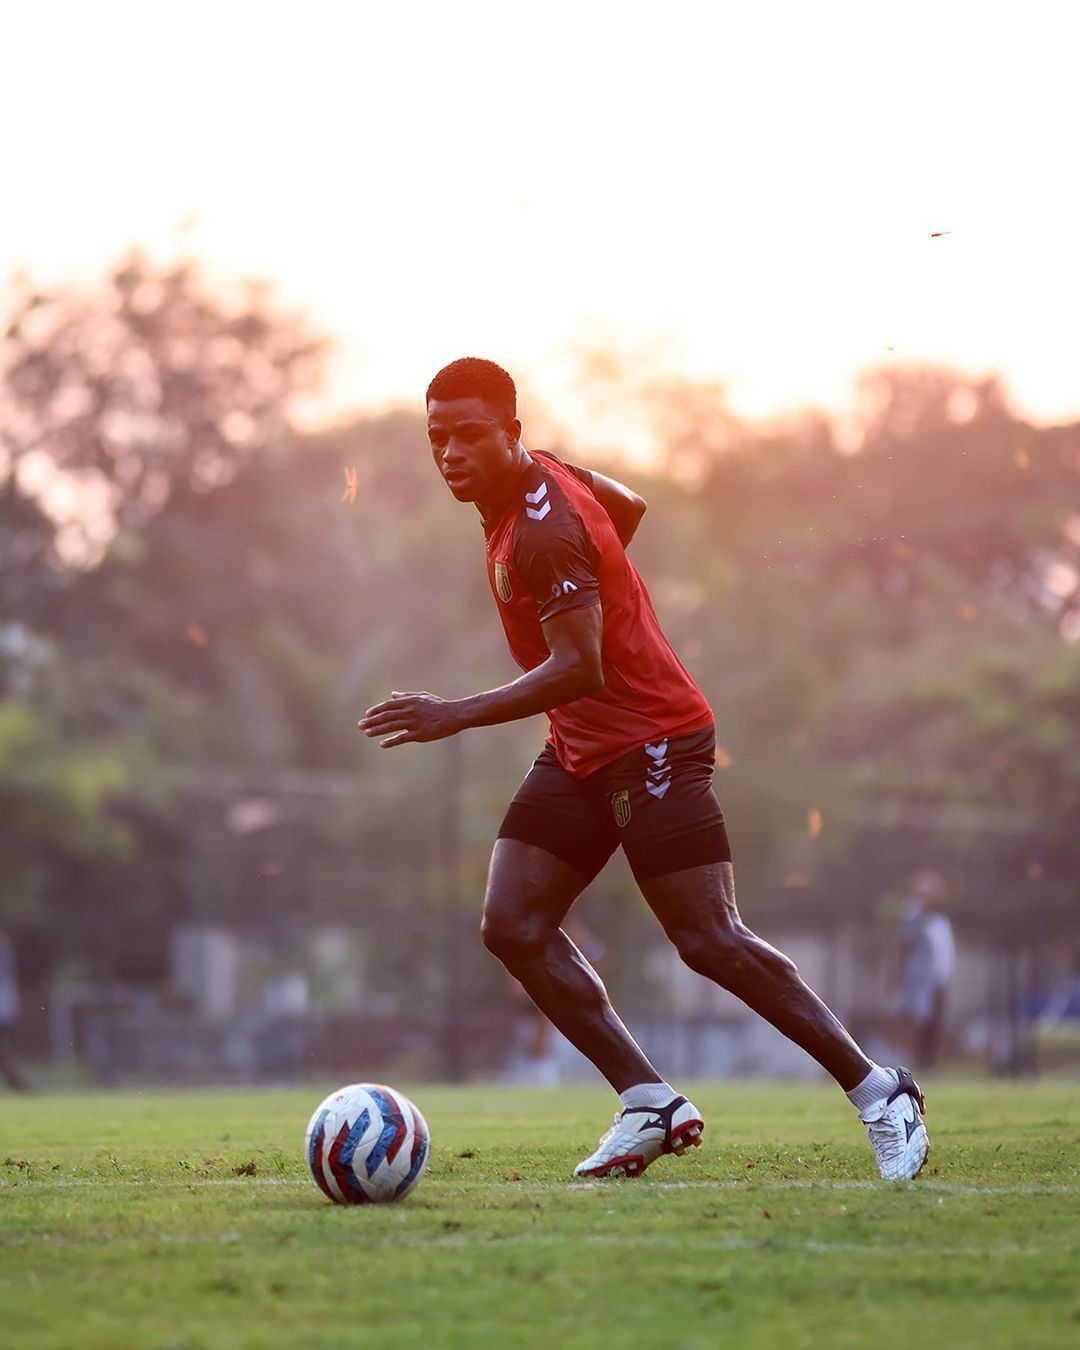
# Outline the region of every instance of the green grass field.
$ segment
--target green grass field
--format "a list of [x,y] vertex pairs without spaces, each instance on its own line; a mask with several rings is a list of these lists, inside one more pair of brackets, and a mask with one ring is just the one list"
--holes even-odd
[[432,1166],[418,1189],[398,1206],[345,1208],[330,1205],[307,1176],[300,1145],[308,1116],[331,1083],[297,1091],[76,1094],[0,1099],[0,1339],[3,1346],[193,1347],[716,1347],[1062,1347],[1080,1342],[1080,1085],[929,1084],[930,1164],[919,1182],[894,1187],[878,1181],[864,1134],[847,1103],[830,1086],[714,1084],[693,1091],[708,1120],[705,1144],[686,1158],[660,1160],[641,1180],[581,1184],[567,1178],[609,1120],[615,1098],[599,1089],[523,1090],[402,1086],[422,1106],[433,1132]]

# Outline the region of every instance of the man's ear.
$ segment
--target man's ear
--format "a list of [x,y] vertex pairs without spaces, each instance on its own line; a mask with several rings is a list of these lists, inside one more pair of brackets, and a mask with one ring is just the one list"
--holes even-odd
[[511,445],[516,445],[520,440],[522,429],[521,421],[516,417],[507,423],[505,428],[508,439]]

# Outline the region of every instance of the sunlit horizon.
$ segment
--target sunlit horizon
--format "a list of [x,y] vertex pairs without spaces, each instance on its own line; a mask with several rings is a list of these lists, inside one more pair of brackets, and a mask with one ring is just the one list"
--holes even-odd
[[7,17],[13,54],[0,94],[6,125],[26,128],[7,142],[0,272],[88,284],[134,245],[160,258],[192,254],[216,277],[260,276],[336,344],[318,418],[418,402],[434,369],[466,352],[490,356],[509,367],[534,399],[587,444],[574,351],[611,348],[668,375],[722,383],[735,414],[756,421],[811,408],[845,414],[859,373],[887,363],[942,365],[974,377],[999,376],[1019,413],[1039,423],[1079,418],[1080,197],[1072,167],[1080,98],[1072,72],[1080,15],[1055,6],[911,5],[901,14],[860,4],[667,7],[662,27],[637,26],[612,4],[546,6],[542,16],[476,3],[433,16],[422,6],[251,4],[151,8],[116,1],[93,9],[49,2]]

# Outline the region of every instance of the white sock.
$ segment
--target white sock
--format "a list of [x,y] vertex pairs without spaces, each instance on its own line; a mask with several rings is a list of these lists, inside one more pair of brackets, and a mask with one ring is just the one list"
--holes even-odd
[[677,1095],[671,1085],[666,1082],[650,1082],[632,1086],[619,1094],[624,1109],[639,1108],[652,1108],[666,1105]]
[[857,1110],[861,1112],[865,1110],[875,1102],[890,1095],[898,1085],[900,1079],[893,1069],[881,1067],[875,1063],[865,1078],[853,1089],[846,1094]]

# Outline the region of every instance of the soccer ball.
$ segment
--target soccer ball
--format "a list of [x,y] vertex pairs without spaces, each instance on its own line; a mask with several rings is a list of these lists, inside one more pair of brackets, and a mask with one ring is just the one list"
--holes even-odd
[[344,1204],[382,1203],[402,1199],[415,1187],[426,1169],[430,1138],[427,1124],[417,1107],[400,1092],[379,1084],[363,1083],[345,1086],[328,1096],[316,1109],[306,1129],[305,1154],[314,1181],[332,1202]]

